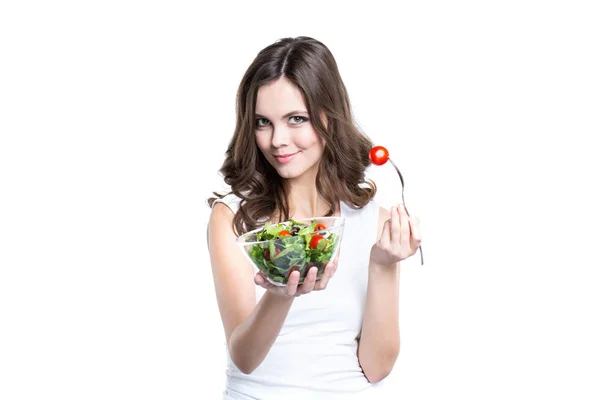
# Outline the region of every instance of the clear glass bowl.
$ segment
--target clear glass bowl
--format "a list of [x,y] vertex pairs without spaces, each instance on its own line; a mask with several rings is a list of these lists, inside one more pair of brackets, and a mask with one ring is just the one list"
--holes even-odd
[[303,219],[293,220],[299,223],[310,225],[315,221],[325,227],[313,232],[298,234],[294,232],[290,235],[262,241],[257,241],[257,235],[263,228],[256,229],[239,236],[236,241],[246,256],[264,275],[269,282],[277,286],[285,286],[292,271],[297,270],[301,273],[299,284],[303,282],[310,268],[314,266],[318,267],[317,280],[321,279],[326,266],[338,254],[343,235],[345,221],[344,217],[316,217]]

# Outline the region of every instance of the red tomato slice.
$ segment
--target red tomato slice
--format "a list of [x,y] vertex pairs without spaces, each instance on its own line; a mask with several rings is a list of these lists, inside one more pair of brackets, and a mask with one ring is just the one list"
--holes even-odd
[[326,226],[322,224],[321,225],[320,223],[316,225],[314,231],[317,231],[326,229]]
[[[309,246],[313,249],[317,249],[321,240],[326,240],[323,236],[319,235],[314,235],[311,239]],[[325,242],[325,247],[324,247],[320,250],[324,250],[326,248],[327,244],[327,242]]]
[[381,146],[376,146],[371,149],[369,153],[369,157],[372,163],[376,165],[380,166],[384,164],[388,161],[389,157],[389,153],[387,149],[385,147]]
[[278,235],[279,237],[290,236],[291,234],[292,233],[288,230],[282,230]]

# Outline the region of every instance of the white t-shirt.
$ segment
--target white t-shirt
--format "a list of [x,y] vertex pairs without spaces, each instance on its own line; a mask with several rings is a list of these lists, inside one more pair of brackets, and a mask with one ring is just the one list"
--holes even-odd
[[[224,399],[248,400],[255,399],[265,400],[276,399],[379,399],[378,392],[383,383],[371,384],[364,375],[358,361],[358,345],[357,338],[360,332],[366,296],[370,250],[377,239],[379,206],[372,200],[362,209],[354,210],[341,201],[340,206],[341,216],[346,219],[336,274],[331,278],[326,289],[295,298],[281,330],[264,361],[252,373],[247,375],[241,372],[232,361],[225,345],[227,360],[227,377]],[[226,204],[235,214],[239,208],[240,198],[231,194],[217,201]],[[256,286],[257,302],[265,291],[262,287]]]

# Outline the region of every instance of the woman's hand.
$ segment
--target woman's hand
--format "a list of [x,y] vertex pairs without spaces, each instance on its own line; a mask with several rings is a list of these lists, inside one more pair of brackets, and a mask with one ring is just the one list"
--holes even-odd
[[391,217],[384,224],[381,236],[378,242],[374,244],[371,250],[371,261],[379,265],[394,265],[403,260],[415,254],[419,247],[421,242],[421,235],[419,223],[419,219],[414,216],[409,217],[404,205],[392,207],[390,211]]
[[255,276],[255,283],[260,286],[271,292],[288,297],[297,297],[309,293],[314,290],[324,290],[327,286],[329,280],[334,274],[337,269],[339,254],[330,262],[327,265],[320,280],[316,280],[318,268],[316,267],[311,267],[304,281],[301,285],[298,284],[300,277],[300,272],[296,270],[291,273],[286,286],[277,286],[270,283],[265,277],[262,272],[258,272]]

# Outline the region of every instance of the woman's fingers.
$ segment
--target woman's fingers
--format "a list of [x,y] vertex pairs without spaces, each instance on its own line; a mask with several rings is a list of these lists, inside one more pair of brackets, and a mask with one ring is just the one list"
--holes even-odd
[[414,216],[409,216],[408,212],[403,204],[391,207],[390,212],[390,219],[385,221],[379,241],[373,247],[371,258],[383,264],[393,264],[403,260],[415,254],[420,245],[421,237],[419,222],[418,218]]
[[315,285],[318,268],[316,267],[311,267],[300,288],[297,294],[297,295],[306,294],[312,291],[313,290]]
[[254,280],[255,284],[260,285],[262,285],[264,283],[264,279],[261,274],[260,272],[259,272],[255,274]]
[[256,282],[254,283],[266,289],[269,287],[269,283],[266,279],[262,273],[263,272],[260,272],[256,273],[254,280]]
[[334,272],[334,262],[330,262],[326,266],[321,278],[315,285],[315,290],[322,290],[326,288],[329,280],[333,274]]
[[275,286],[268,281],[262,272],[258,272],[255,276],[254,280],[256,284],[266,289],[274,289],[279,293],[297,297],[301,295],[309,293],[314,290],[322,290],[326,288],[330,278],[334,275],[337,268],[339,257],[339,252],[334,259],[327,264],[320,280],[317,281],[318,268],[314,266],[310,268],[302,284],[299,284],[300,277],[300,273],[297,269],[291,272],[285,287]]
[[382,247],[388,247],[391,241],[391,223],[392,219],[388,219],[390,220],[385,221],[382,231],[381,238],[380,236],[379,242]]
[[409,218],[406,210],[404,205],[399,205],[400,217],[400,240],[395,243],[400,243],[402,250],[410,252],[410,240],[411,242],[410,231]]
[[401,225],[400,214],[398,206],[395,206],[391,208],[390,228],[391,234],[390,238],[392,246],[400,243],[401,229]]
[[292,271],[288,279],[288,281],[286,285],[286,294],[289,296],[295,296],[298,290],[298,284],[300,277],[300,272],[296,270],[295,270],[293,271]]
[[254,280],[256,284],[267,290],[271,289],[272,291],[274,288],[279,291],[282,289],[274,285],[266,279],[266,278],[262,272],[260,272],[255,275],[255,279]]
[[412,239],[412,247],[416,249],[420,246],[421,242],[421,237],[420,222],[417,216],[411,216],[410,219],[410,227]]
[[336,273],[338,267],[339,259],[339,251],[338,253],[334,259],[333,264],[333,270],[331,276],[332,278],[335,273]]
[[321,278],[315,285],[315,290],[322,290],[326,289],[329,281],[333,276],[336,272],[339,258],[339,251],[335,258],[330,261],[326,266]]

